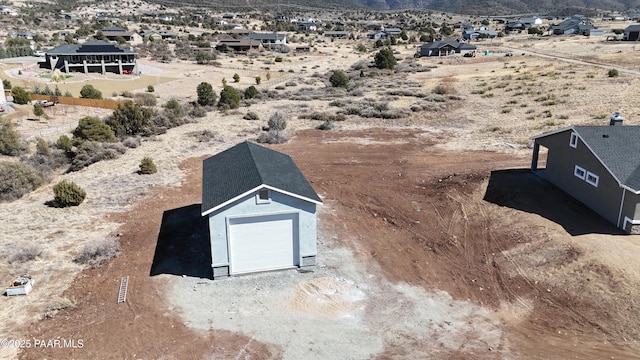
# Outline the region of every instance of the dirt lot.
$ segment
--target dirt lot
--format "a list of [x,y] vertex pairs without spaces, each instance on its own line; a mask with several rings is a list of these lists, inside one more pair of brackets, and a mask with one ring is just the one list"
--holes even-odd
[[[430,72],[399,72],[391,77],[373,76],[357,80],[364,96],[328,90],[322,76],[333,68],[347,69],[362,57],[347,46],[335,45],[331,55],[287,59],[262,91],[284,86],[279,95],[230,113],[211,112],[206,118],[145,141],[116,160],[100,162],[74,174],[63,175],[86,188],[89,197],[79,208],[57,209],[43,205],[52,197],[49,185],[13,203],[0,204],[1,222],[0,252],[5,253],[15,244],[36,243],[43,247],[43,255],[35,261],[19,264],[0,263],[3,283],[18,273],[30,272],[40,281],[28,297],[2,298],[0,338],[76,340],[76,348],[47,347],[0,350],[0,357],[29,359],[110,358],[244,358],[249,359],[344,358],[464,359],[468,358],[563,359],[640,358],[638,301],[640,236],[621,236],[612,226],[526,170],[529,164],[528,137],[569,124],[601,124],[614,111],[622,108],[629,124],[637,124],[640,111],[635,90],[639,78],[631,73],[610,80],[602,69],[527,56],[419,60]],[[199,212],[202,159],[245,139],[255,139],[263,122],[241,120],[247,110],[258,112],[263,121],[276,110],[286,114],[293,137],[292,142],[271,147],[291,155],[325,202],[319,209],[319,265],[312,274],[286,270],[211,282],[207,245]],[[188,64],[152,65],[169,76],[155,88],[160,102],[183,93],[187,101],[203,78],[216,85],[237,71],[238,59],[222,59],[223,68],[199,67]],[[366,97],[387,102],[392,109],[427,108],[396,119],[348,117],[336,131],[313,130],[322,121],[301,119],[301,115],[317,111],[336,112],[328,102],[343,98],[355,103]],[[111,235],[118,235],[123,248],[122,255],[99,269],[85,269],[71,261],[83,243]],[[145,154],[154,157],[161,171],[150,177],[136,175],[137,165]],[[423,104],[438,84],[453,88],[447,101]],[[115,304],[120,277],[130,276],[127,303]],[[206,129],[215,132],[214,140],[202,142],[195,135]],[[65,117],[58,130],[45,134],[54,138],[70,126]],[[250,85],[252,70],[245,70],[241,86]],[[401,56],[410,60],[413,49],[406,48]],[[24,136],[37,134],[23,126]]]

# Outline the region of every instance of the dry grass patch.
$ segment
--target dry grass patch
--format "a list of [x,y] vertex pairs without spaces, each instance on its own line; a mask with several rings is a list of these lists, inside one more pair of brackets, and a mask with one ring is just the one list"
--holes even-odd
[[119,255],[121,251],[119,240],[115,237],[108,237],[104,239],[91,242],[86,244],[79,253],[74,260],[77,263],[87,265],[93,268],[96,268],[100,266]]

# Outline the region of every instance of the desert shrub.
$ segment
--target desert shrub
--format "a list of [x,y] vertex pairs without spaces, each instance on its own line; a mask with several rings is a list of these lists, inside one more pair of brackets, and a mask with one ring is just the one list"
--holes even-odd
[[150,123],[152,119],[156,114],[152,109],[144,107],[140,104],[129,101],[125,101],[124,104],[119,104],[116,110],[107,119],[105,123],[110,126],[114,133],[120,138],[133,135],[145,134],[146,128]]
[[97,117],[86,116],[80,119],[78,125],[73,132],[74,140],[78,143],[82,141],[113,142],[112,143],[117,141],[117,139],[112,128]]
[[34,115],[39,117],[45,114],[44,108],[42,106],[39,102],[35,102],[33,106],[33,111]]
[[29,93],[24,90],[23,88],[15,86],[11,90],[14,99],[14,103],[19,104],[23,104],[21,105],[27,104],[31,101],[31,97]]
[[148,85],[147,88],[147,92],[152,93],[156,90],[155,89],[153,85]]
[[345,74],[345,73],[339,70],[334,70],[332,74],[329,79],[330,82],[332,87],[345,87],[348,85],[349,81],[348,77]]
[[103,143],[92,141],[85,141],[78,146],[70,166],[69,171],[77,171],[99,161],[114,159],[126,152],[126,148],[122,144],[116,143]]
[[318,111],[307,114],[299,115],[299,118],[302,119],[321,120],[324,121],[344,121],[347,117],[343,114],[332,114],[324,112],[316,112]]
[[213,90],[213,88],[210,83],[205,82],[201,82],[197,87],[197,103],[202,106],[211,106],[215,105],[217,96]]
[[36,148],[36,154],[40,155],[47,156],[51,155],[51,150],[48,143],[43,138],[39,138],[37,139]]
[[59,149],[63,150],[66,152],[70,152],[72,149],[72,142],[70,138],[66,135],[61,135],[58,139],[56,143],[56,147]]
[[260,76],[256,76],[255,79],[256,85],[260,85],[261,83],[261,78]]
[[364,94],[364,89],[360,88],[361,87],[357,87],[353,89],[348,93],[352,96],[363,96]]
[[57,206],[62,207],[77,206],[81,204],[84,200],[86,196],[86,193],[83,189],[73,182],[67,182],[66,180],[62,180],[53,187],[54,195],[54,201]]
[[34,168],[26,164],[18,162],[10,162],[4,161],[0,163],[0,202],[7,202],[15,200],[36,189],[45,183],[45,180],[38,174]]
[[148,156],[145,156],[141,161],[139,165],[139,174],[153,174],[157,172],[157,167],[152,158]]
[[87,84],[88,85],[84,85],[80,91],[80,98],[97,99],[102,99],[102,92],[93,87],[93,85]]
[[274,60],[276,62],[282,62],[283,60],[284,59],[280,56],[276,56]]
[[205,108],[201,106],[196,103],[194,107],[193,105],[191,109],[188,113],[191,117],[197,118],[201,118],[206,116],[207,112]]
[[116,257],[120,254],[121,248],[118,239],[114,237],[108,237],[108,238],[91,242],[85,245],[74,260],[76,263],[88,265],[94,268],[96,268]]
[[257,113],[250,111],[243,116],[243,119],[248,120],[259,120],[259,116]]
[[287,142],[290,138],[286,132],[282,131],[274,130],[270,129],[270,130],[266,132],[262,132],[257,139],[257,142],[262,143],[275,144],[279,144]]
[[18,263],[22,263],[34,260],[41,255],[42,251],[41,247],[37,244],[33,243],[23,243],[19,244],[13,244],[13,246],[9,248],[7,256],[9,264]]
[[324,122],[316,127],[317,129],[322,130],[331,130],[335,128],[336,127],[333,121],[328,120]]
[[0,154],[12,156],[15,156],[20,154],[26,152],[28,148],[26,143],[22,139],[20,135],[15,128],[15,125],[10,121],[6,119],[0,119]]
[[230,109],[237,109],[240,105],[240,94],[236,89],[232,87],[227,85],[223,89],[220,94],[220,99],[218,103],[218,107],[227,107]]
[[272,115],[268,121],[268,126],[270,130],[274,130],[279,131],[285,130],[287,125],[286,121],[282,115],[277,112]]
[[7,91],[12,89],[12,85],[9,79],[4,79],[3,78],[2,83],[5,91],[6,89]]
[[250,86],[244,91],[244,98],[247,99],[251,99],[255,98],[260,97],[260,93],[254,85]]
[[608,77],[617,77],[619,75],[619,71],[617,69],[611,68],[613,69],[609,69],[607,73]]
[[149,93],[136,93],[134,97],[134,101],[139,104],[143,106],[154,106],[157,104],[157,100],[155,96],[153,94]]
[[442,84],[438,84],[440,85],[436,85],[436,87],[431,91],[435,94],[442,95],[454,94],[456,92],[455,91],[450,85]]
[[236,72],[233,76],[233,78],[234,82],[238,83],[240,81],[240,77]]
[[123,140],[122,143],[125,147],[130,148],[137,148],[141,143],[141,138],[138,136],[134,137],[128,137]]
[[290,82],[286,82],[285,85],[287,87],[293,87],[297,86],[297,83],[293,81],[288,81]]
[[134,96],[135,96],[133,92],[129,91],[122,91],[120,95],[121,96],[127,98],[134,98]]
[[395,58],[391,49],[386,48],[381,50],[375,55],[374,60],[376,67],[380,69],[386,69],[393,70],[397,62],[396,58]]
[[199,142],[209,142],[214,141],[218,139],[218,135],[214,132],[210,130],[206,129],[207,130],[191,132],[189,135],[195,138]]

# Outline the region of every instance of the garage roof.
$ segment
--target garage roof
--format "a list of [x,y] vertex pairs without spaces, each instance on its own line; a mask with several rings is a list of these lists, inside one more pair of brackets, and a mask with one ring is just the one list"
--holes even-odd
[[246,195],[265,187],[312,203],[321,204],[321,200],[293,161],[290,156],[247,141],[246,141],[204,160],[203,167],[202,205],[201,210],[203,216],[208,214]]

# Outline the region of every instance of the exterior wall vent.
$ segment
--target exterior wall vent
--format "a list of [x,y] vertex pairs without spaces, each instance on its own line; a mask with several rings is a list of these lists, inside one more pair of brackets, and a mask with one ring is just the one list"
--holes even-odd
[[616,111],[614,115],[610,117],[610,125],[613,126],[621,126],[623,125],[624,117],[622,117],[621,112],[622,111]]

